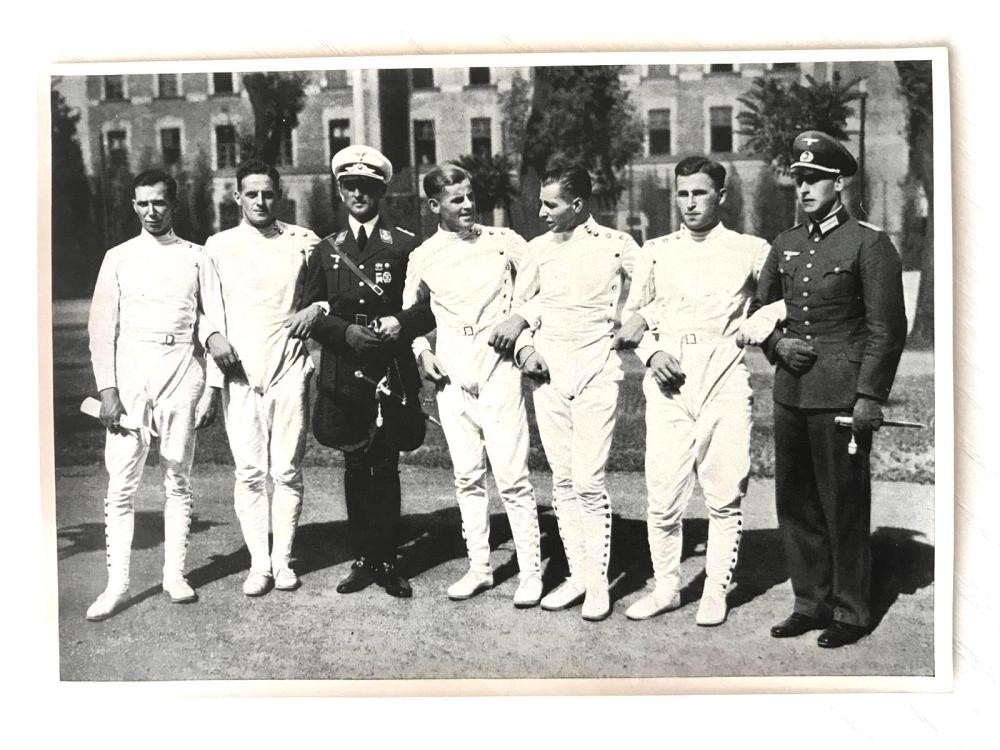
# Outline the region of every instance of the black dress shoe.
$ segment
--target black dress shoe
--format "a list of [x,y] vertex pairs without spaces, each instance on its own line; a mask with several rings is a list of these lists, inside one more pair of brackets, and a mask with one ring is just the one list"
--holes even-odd
[[342,579],[340,583],[336,586],[336,592],[343,594],[354,593],[362,590],[366,588],[376,581],[377,576],[376,572],[363,556],[354,562],[347,576]]
[[399,573],[395,565],[383,561],[378,567],[378,582],[389,595],[399,598],[408,598],[412,597],[412,588],[408,581]]
[[789,617],[771,628],[770,633],[772,637],[779,638],[795,637],[810,631],[825,628],[831,623],[828,619],[816,618],[798,613],[792,613]]
[[854,643],[868,633],[867,627],[835,621],[817,638],[817,643],[820,647],[827,648],[836,648]]

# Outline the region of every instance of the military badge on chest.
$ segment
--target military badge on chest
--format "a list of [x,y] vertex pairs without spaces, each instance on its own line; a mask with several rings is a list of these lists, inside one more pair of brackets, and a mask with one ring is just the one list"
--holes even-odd
[[391,268],[391,262],[377,262],[375,265],[375,280],[378,285],[387,285],[391,283],[393,278]]

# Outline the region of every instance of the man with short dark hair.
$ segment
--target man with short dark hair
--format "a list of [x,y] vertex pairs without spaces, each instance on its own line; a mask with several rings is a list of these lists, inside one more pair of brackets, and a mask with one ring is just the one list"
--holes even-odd
[[680,160],[675,169],[675,202],[684,224],[678,231],[643,244],[625,310],[626,321],[614,344],[618,348],[637,346],[638,357],[648,369],[642,386],[646,400],[646,444],[645,471],[648,494],[648,538],[654,576],[654,588],[626,609],[627,618],[646,619],[679,607],[682,518],[697,479],[701,484],[709,516],[704,586],[696,617],[698,626],[720,625],[727,616],[726,598],[736,564],[742,529],[741,503],[749,478],[752,392],[742,350],[735,339],[769,248],[766,240],[728,230],[721,222],[721,209],[726,199],[726,170],[721,164],[697,155]]
[[[871,570],[870,533],[871,492],[869,459],[873,432],[882,425],[882,407],[889,395],[908,331],[903,299],[900,257],[886,232],[851,217],[841,201],[846,179],[857,173],[857,161],[840,142],[820,131],[805,131],[793,141],[791,169],[806,221],[777,236],[765,264],[751,309],[784,300],[784,320],[762,344],[763,351],[776,366],[774,386],[775,481],[778,522],[782,532],[795,601],[792,614],[770,630],[773,637],[785,638],[824,628],[817,641],[820,647],[837,648],[860,640],[871,628],[870,594]],[[853,429],[837,428],[837,417],[853,417]],[[849,451],[853,431],[858,449]]]
[[217,281],[201,247],[177,238],[172,229],[177,187],[173,178],[158,169],[140,173],[133,182],[133,208],[141,224],[140,235],[108,251],[102,262],[91,305],[88,328],[93,368],[101,402],[100,418],[106,429],[105,463],[109,476],[105,505],[108,586],[87,611],[88,620],[102,620],[114,614],[128,599],[131,548],[134,529],[134,500],[153,435],[157,435],[165,493],[163,589],[174,603],[192,602],[198,597],[183,575],[192,504],[190,474],[195,448],[195,429],[212,421],[211,399],[205,397],[205,363],[196,352],[195,341],[224,345],[225,339],[204,312],[206,297],[216,293]]
[[465,600],[493,586],[489,539],[490,529],[486,472],[488,459],[510,524],[519,570],[519,584],[512,599],[516,608],[537,606],[542,596],[539,531],[536,505],[527,465],[529,434],[520,373],[508,356],[493,350],[497,324],[510,316],[513,296],[513,274],[523,265],[526,242],[510,229],[477,225],[475,200],[469,173],[458,166],[449,164],[433,168],[424,178],[423,184],[429,207],[439,220],[437,232],[412,252],[402,302],[407,307],[429,300],[437,325],[436,351],[421,337],[413,345],[427,376],[438,385],[437,402],[454,469],[456,492],[470,569],[446,591],[452,600]]
[[[598,225],[590,213],[591,179],[584,166],[559,164],[544,175],[540,192],[541,207],[539,214],[550,230],[529,242],[524,267],[519,271],[515,289],[514,324],[527,327],[515,343],[515,361],[538,383],[533,395],[539,432],[553,475],[553,504],[569,568],[569,578],[542,599],[543,609],[560,610],[583,601],[582,616],[588,620],[600,620],[611,614],[608,574],[612,520],[611,503],[605,484],[605,471],[616,419],[619,384],[623,376],[619,355],[611,349],[622,284],[631,274],[639,248],[629,234]],[[504,341],[496,340],[493,346],[504,349]]]
[[[317,236],[308,229],[276,220],[275,209],[281,196],[280,177],[274,167],[258,160],[248,160],[237,167],[234,199],[241,208],[241,224],[210,237],[204,249],[215,268],[220,284],[221,307],[208,313],[222,327],[232,346],[215,358],[225,372],[224,381],[217,368],[210,367],[210,384],[222,393],[227,433],[235,464],[234,506],[252,562],[242,589],[247,596],[261,596],[273,587],[290,592],[301,584],[291,565],[292,546],[303,499],[302,463],[308,407],[308,379],[313,367],[303,342],[289,335],[290,318],[298,308],[299,289]],[[268,475],[273,482],[273,495],[269,502],[267,486]],[[268,546],[269,515],[274,544]]]

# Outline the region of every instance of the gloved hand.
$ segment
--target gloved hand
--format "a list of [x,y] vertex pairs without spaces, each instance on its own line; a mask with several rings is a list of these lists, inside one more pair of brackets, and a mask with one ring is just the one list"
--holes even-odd
[[873,431],[878,431],[882,424],[884,418],[881,404],[876,400],[866,396],[859,396],[854,406],[853,413],[853,430],[855,434],[861,434]]
[[345,332],[346,343],[359,355],[363,355],[371,353],[377,350],[381,345],[381,341],[377,335],[365,326],[355,324],[351,324],[347,328]]
[[778,358],[792,373],[799,374],[806,372],[816,360],[818,355],[812,344],[803,340],[783,336],[776,344],[775,353]]

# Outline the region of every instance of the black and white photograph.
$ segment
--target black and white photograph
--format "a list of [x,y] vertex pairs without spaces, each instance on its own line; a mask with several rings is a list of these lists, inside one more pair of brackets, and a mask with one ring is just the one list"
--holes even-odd
[[51,481],[60,682],[249,681],[308,681],[306,692],[406,694],[467,681],[495,693],[942,690],[952,682],[953,453],[950,139],[947,49],[893,49],[276,59],[55,65],[48,79],[51,133],[50,301],[51,371]]

